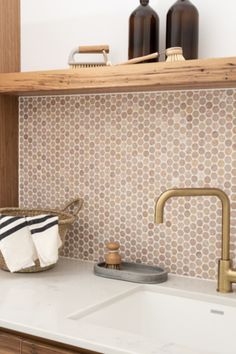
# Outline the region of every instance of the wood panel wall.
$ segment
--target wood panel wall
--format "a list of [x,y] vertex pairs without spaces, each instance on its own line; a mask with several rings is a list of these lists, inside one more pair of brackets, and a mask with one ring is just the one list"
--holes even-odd
[[[0,97],[0,207],[9,206],[18,206],[18,98],[14,97],[4,97]],[[20,0],[0,0],[0,72],[15,72],[20,71]]]

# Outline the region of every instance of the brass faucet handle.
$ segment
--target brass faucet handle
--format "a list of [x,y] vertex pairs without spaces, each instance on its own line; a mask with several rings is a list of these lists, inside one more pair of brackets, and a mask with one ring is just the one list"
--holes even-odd
[[106,246],[109,252],[105,255],[105,259],[106,267],[112,269],[120,269],[121,259],[121,257],[118,251],[120,247],[120,244],[116,242],[110,242],[112,243],[108,243]]

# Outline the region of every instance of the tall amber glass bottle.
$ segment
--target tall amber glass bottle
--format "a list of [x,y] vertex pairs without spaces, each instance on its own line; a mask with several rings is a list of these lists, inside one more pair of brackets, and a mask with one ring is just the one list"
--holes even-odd
[[194,5],[188,0],[177,0],[175,4],[169,9],[167,16],[167,22],[166,45],[167,48],[174,47],[182,47],[185,59],[194,59],[198,58],[198,45],[199,23],[199,16],[198,11]]
[[[147,55],[159,51],[159,18],[157,14],[149,5],[149,0],[140,0],[140,6],[136,8],[129,18],[129,59],[135,58],[141,56]],[[157,59],[154,59],[150,61],[157,61]]]

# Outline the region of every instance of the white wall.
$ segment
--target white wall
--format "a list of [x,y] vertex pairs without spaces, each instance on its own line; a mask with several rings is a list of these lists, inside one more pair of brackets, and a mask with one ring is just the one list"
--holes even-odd
[[[31,70],[66,68],[68,56],[71,49],[79,45],[106,43],[110,45],[111,51],[110,57],[113,64],[127,59],[128,37],[128,19],[131,12],[139,4],[138,0],[32,0],[21,0],[22,32],[22,71]],[[236,0],[221,1],[217,0],[192,0],[200,12],[200,57],[219,57],[236,55]],[[165,27],[165,19],[168,8],[173,4],[175,0],[150,0],[150,5],[158,12],[161,22],[161,49],[164,49]]]

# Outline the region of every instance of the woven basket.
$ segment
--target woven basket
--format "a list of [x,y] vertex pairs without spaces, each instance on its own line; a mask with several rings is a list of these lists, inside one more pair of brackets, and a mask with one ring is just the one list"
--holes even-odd
[[[0,214],[7,216],[35,216],[43,214],[54,215],[58,216],[59,220],[58,219],[59,232],[63,245],[68,227],[75,221],[78,214],[82,207],[83,203],[82,199],[76,198],[67,204],[62,210],[56,209],[44,209],[10,208],[0,208]],[[40,266],[39,260],[35,260],[35,266],[28,268],[23,269],[18,272],[21,273],[31,273],[44,271],[53,268],[55,264],[45,267]],[[1,252],[0,253],[0,268],[4,270],[9,271],[9,270],[5,262]]]

